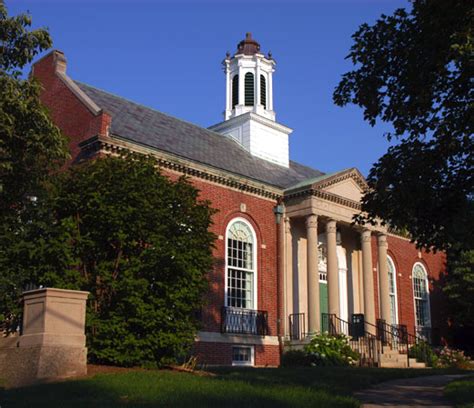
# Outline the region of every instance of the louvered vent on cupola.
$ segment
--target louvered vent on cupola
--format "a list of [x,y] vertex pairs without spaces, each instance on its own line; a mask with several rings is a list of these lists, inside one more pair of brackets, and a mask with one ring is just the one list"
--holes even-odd
[[235,75],[232,80],[232,108],[234,108],[239,102],[239,96],[238,92],[239,86],[239,76],[237,75]]
[[260,75],[260,85],[261,83],[260,90],[261,90],[260,95],[260,103],[266,110],[266,80],[264,75]]
[[245,74],[245,80],[244,84],[245,90],[245,106],[253,106],[254,104],[254,75],[249,72]]

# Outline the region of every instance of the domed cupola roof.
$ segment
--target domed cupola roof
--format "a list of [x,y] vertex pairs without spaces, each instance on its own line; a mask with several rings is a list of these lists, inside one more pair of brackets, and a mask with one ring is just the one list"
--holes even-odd
[[247,31],[245,39],[239,42],[237,46],[237,51],[235,55],[241,54],[248,55],[253,55],[259,53],[260,53],[260,45],[256,40],[252,38],[252,33],[248,32]]

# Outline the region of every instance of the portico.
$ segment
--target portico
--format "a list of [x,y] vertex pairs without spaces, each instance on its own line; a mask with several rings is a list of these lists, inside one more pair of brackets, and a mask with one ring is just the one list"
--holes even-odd
[[[366,186],[363,178],[356,169],[351,169],[331,175],[324,176],[301,183],[285,192],[285,198],[284,283],[285,336],[295,337],[293,331],[304,332],[304,336],[323,331],[321,313],[333,314],[345,321],[349,321],[352,314],[364,314],[366,322],[376,325],[376,315],[388,322],[390,321],[390,306],[389,283],[387,265],[387,250],[386,229],[382,226],[368,226],[360,227],[352,224],[353,215],[360,211],[360,198]],[[378,263],[374,265],[372,253],[372,236],[377,245]],[[378,298],[380,313],[376,314],[376,298]]]

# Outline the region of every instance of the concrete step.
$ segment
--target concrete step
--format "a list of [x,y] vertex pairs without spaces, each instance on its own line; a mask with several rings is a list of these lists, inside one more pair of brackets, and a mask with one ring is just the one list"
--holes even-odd
[[415,358],[409,358],[410,362],[409,364],[410,368],[426,368],[426,364],[422,362],[418,362]]
[[406,359],[404,362],[398,361],[389,362],[385,361],[380,361],[380,365],[378,365],[382,368],[406,368],[408,367]]

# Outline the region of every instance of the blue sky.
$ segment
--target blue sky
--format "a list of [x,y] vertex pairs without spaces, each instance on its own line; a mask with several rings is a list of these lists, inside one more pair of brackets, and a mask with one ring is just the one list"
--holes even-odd
[[271,50],[277,64],[274,76],[274,105],[278,121],[294,129],[290,139],[290,158],[328,173],[349,167],[358,167],[366,176],[371,166],[389,147],[382,135],[389,125],[379,124],[373,128],[363,121],[362,110],[354,106],[339,108],[332,103],[332,93],[342,74],[351,69],[351,63],[345,59],[352,42],[350,37],[363,22],[373,23],[382,13],[389,14],[399,7],[409,7],[408,1],[396,0],[260,0],[222,1],[82,0],[5,0],[10,15],[29,10],[32,14],[34,27],[47,26],[54,40],[54,47],[63,51],[68,61],[68,74],[73,78],[205,127],[221,121],[225,95],[225,79],[221,66],[226,51],[234,52],[237,44],[249,30],[259,42],[264,52]]

